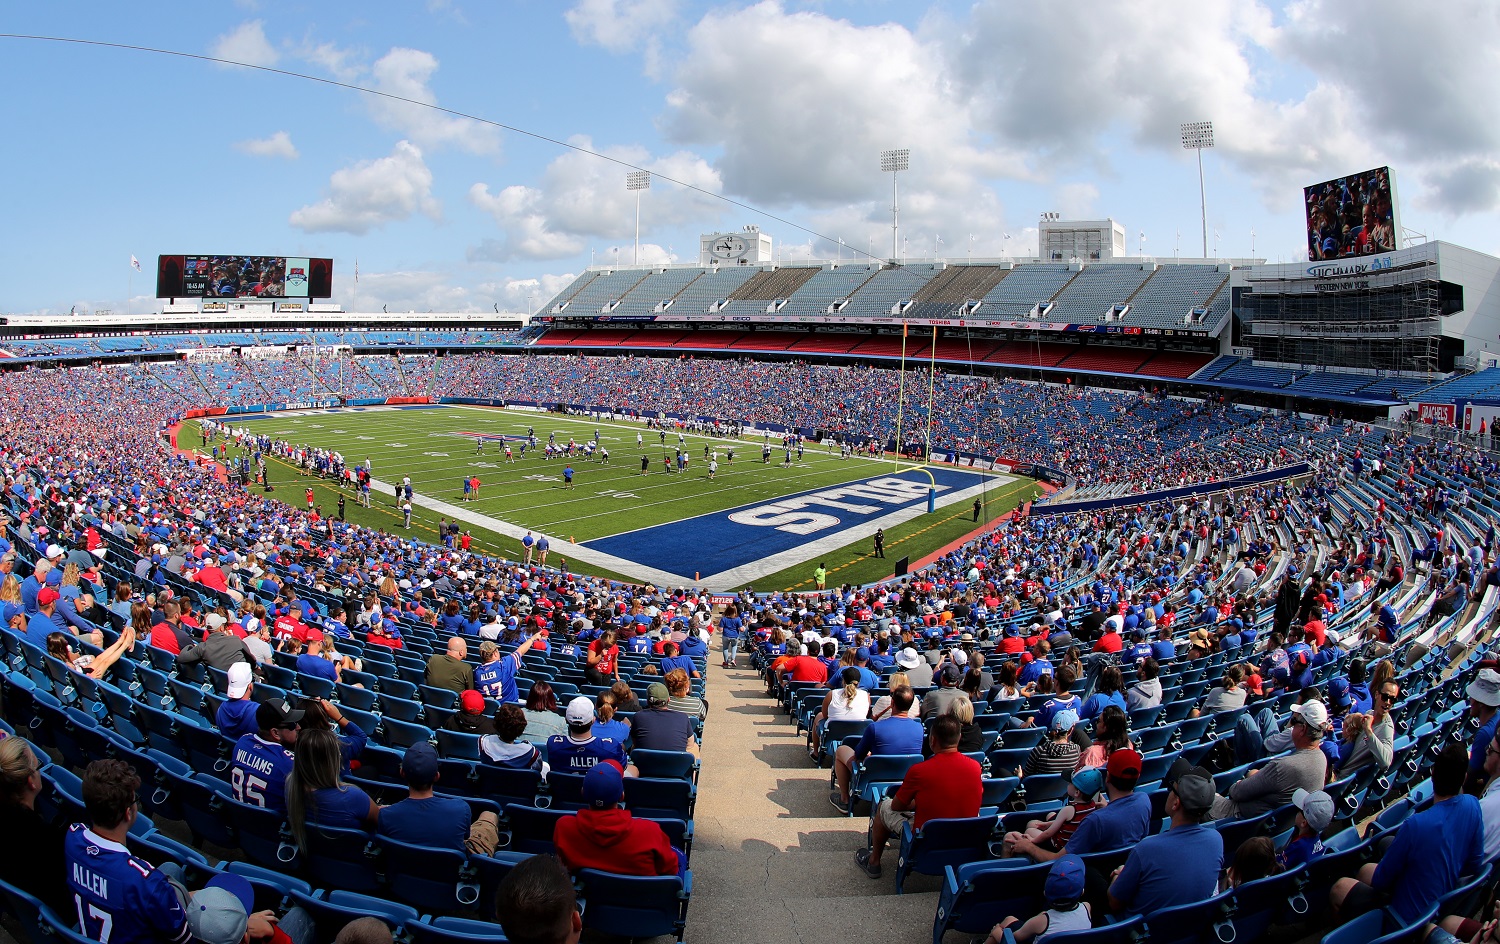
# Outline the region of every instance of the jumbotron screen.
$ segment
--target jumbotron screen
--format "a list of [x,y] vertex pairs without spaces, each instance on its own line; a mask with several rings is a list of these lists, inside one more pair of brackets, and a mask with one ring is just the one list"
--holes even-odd
[[1391,251],[1400,248],[1399,236],[1400,232],[1394,181],[1389,167],[1380,167],[1303,188],[1310,260],[1319,261],[1362,256]]
[[327,298],[331,296],[333,260],[325,258],[245,256],[240,255],[161,255],[158,260],[157,298]]

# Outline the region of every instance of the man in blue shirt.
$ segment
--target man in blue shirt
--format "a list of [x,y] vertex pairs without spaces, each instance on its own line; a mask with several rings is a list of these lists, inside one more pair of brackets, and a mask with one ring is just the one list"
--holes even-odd
[[73,824],[65,837],[64,853],[67,864],[67,882],[76,902],[82,934],[102,944],[184,944],[191,938],[182,896],[170,880],[147,861],[133,857],[124,843],[138,812],[137,794],[142,782],[132,767],[119,760],[106,759],[90,762],[82,781],[83,798],[90,825]]
[[502,703],[516,702],[520,700],[515,678],[522,665],[524,656],[542,636],[542,631],[537,631],[512,652],[501,656],[495,643],[489,640],[480,645],[481,665],[474,670],[475,688],[487,697],[496,699]]
[[231,769],[231,782],[235,800],[282,813],[286,813],[285,782],[293,767],[293,753],[304,714],[303,710],[290,708],[283,699],[275,698],[261,702],[256,712],[257,733],[242,736],[236,744]]
[[256,719],[258,704],[249,696],[253,685],[253,671],[250,664],[242,662],[229,667],[228,672],[227,699],[220,705],[215,719],[221,733],[225,736],[237,740],[246,735],[252,735],[259,729]]
[[842,745],[837,748],[834,758],[834,768],[837,790],[832,792],[830,797],[842,812],[848,811],[852,762],[861,761],[872,755],[921,755],[925,735],[922,723],[907,716],[914,701],[914,693],[910,686],[899,686],[891,691],[889,713],[867,727],[856,747]]
[[408,747],[401,763],[401,772],[409,788],[407,799],[382,809],[378,826],[378,834],[410,845],[429,846],[482,855],[491,855],[498,844],[498,819],[492,811],[484,811],[471,823],[471,811],[467,803],[457,798],[435,796],[434,787],[439,778],[438,759],[435,749],[429,742],[420,741]]
[[308,642],[306,651],[298,656],[295,662],[295,672],[323,679],[336,683],[340,680],[337,666],[322,655],[323,643],[321,638],[312,638]]
[[1500,727],[1500,695],[1500,673],[1490,667],[1480,671],[1477,677],[1467,688],[1470,724],[1477,724],[1477,730],[1472,742],[1468,765],[1471,776],[1477,776],[1484,766],[1485,752]]
[[1467,771],[1467,760],[1462,745],[1448,744],[1432,766],[1433,806],[1411,816],[1401,825],[1392,844],[1378,862],[1364,864],[1356,878],[1341,878],[1331,889],[1330,900],[1341,922],[1387,905],[1397,920],[1406,925],[1422,917],[1443,896],[1459,886],[1466,878],[1477,874],[1484,863],[1484,820],[1478,800],[1461,792]]
[[1024,837],[1014,844],[1014,850],[1039,862],[1052,860],[1067,853],[1079,855],[1123,849],[1134,844],[1147,834],[1151,818],[1151,801],[1148,794],[1134,792],[1140,776],[1142,756],[1130,748],[1115,750],[1111,755],[1106,770],[1106,790],[1109,801],[1108,805],[1095,810],[1080,823],[1067,843],[1055,852],[1039,846]]
[[1110,886],[1108,896],[1111,909],[1116,915],[1150,915],[1165,908],[1206,900],[1216,893],[1224,856],[1223,839],[1218,830],[1202,825],[1215,799],[1215,787],[1211,774],[1200,766],[1183,771],[1169,787],[1165,810],[1171,820],[1171,828],[1165,832],[1142,839],[1134,847]]
[[680,668],[691,678],[701,677],[692,658],[680,654],[681,648],[677,643],[669,641],[663,645],[664,656],[659,662],[660,673],[664,677],[674,669]]
[[50,587],[43,587],[36,597],[38,608],[34,613],[27,614],[26,640],[47,652],[47,636],[52,633],[62,631],[54,618],[59,598],[58,592]]

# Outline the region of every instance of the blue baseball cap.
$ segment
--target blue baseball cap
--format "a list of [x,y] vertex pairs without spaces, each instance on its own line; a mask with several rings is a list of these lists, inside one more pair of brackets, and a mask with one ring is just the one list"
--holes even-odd
[[435,782],[438,771],[438,756],[431,742],[419,741],[407,748],[406,752],[401,762],[402,773],[409,784],[427,785]]
[[1078,724],[1079,718],[1077,712],[1070,709],[1064,709],[1053,715],[1049,727],[1053,731],[1064,731],[1069,730]]
[[1084,864],[1079,856],[1070,854],[1062,856],[1055,860],[1044,883],[1044,897],[1052,902],[1077,901],[1083,896],[1085,881],[1085,871]]
[[1101,792],[1105,785],[1105,773],[1102,768],[1094,767],[1085,767],[1076,772],[1070,782],[1086,797],[1091,797]]
[[1350,693],[1350,685],[1347,679],[1340,677],[1330,680],[1328,687],[1329,701],[1340,708],[1346,708],[1352,705],[1352,697]]

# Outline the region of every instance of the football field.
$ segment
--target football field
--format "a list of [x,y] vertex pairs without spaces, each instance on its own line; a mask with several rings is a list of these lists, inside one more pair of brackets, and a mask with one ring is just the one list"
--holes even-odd
[[[360,508],[352,492],[345,492],[347,518],[396,533],[403,531],[392,488],[409,476],[414,490],[413,535],[432,540],[441,521],[455,521],[474,536],[474,548],[516,559],[526,531],[550,539],[549,565],[563,560],[575,571],[668,585],[698,583],[711,589],[810,589],[812,568],[826,562],[830,584],[867,582],[890,576],[897,557],[916,559],[975,529],[973,503],[980,501],[982,524],[1036,494],[1032,479],[942,467],[920,470],[884,459],[841,458],[837,450],[810,443],[791,463],[773,433],[769,461],[763,461],[764,437],[759,433],[737,440],[650,430],[640,424],[482,407],[369,407],[233,418],[234,425],[280,440],[338,450],[351,466],[369,459],[377,485],[371,509]],[[270,477],[285,501],[302,505],[301,491],[312,484],[316,503],[331,515],[339,489],[273,460]],[[551,439],[560,445],[593,441],[597,432],[600,455],[544,459],[541,448]],[[872,558],[872,535],[884,528],[887,558]],[[463,480],[478,477],[479,493],[465,496]],[[936,511],[927,513],[929,487],[935,486]],[[689,457],[686,470],[677,471],[678,448]],[[709,479],[709,457],[717,455],[717,475]],[[520,451],[533,431],[539,446]],[[574,468],[572,487],[564,484],[566,466]]]

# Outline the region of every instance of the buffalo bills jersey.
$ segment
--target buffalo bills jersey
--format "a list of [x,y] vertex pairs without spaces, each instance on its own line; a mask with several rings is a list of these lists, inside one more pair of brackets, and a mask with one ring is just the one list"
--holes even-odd
[[576,741],[566,735],[552,735],[547,742],[547,759],[553,770],[565,773],[585,773],[601,761],[615,760],[623,767],[627,763],[622,744],[608,738],[592,737],[585,741]]
[[65,839],[68,885],[73,894],[80,926],[84,935],[103,944],[157,944],[164,941],[180,944],[189,940],[190,934],[185,911],[177,892],[168,879],[148,862],[131,855],[125,846],[99,836],[81,824],[73,824]]
[[248,804],[285,813],[287,809],[285,798],[285,780],[293,770],[294,754],[278,744],[260,739],[259,734],[249,734],[241,737],[236,744],[231,772],[231,782],[236,799]]

